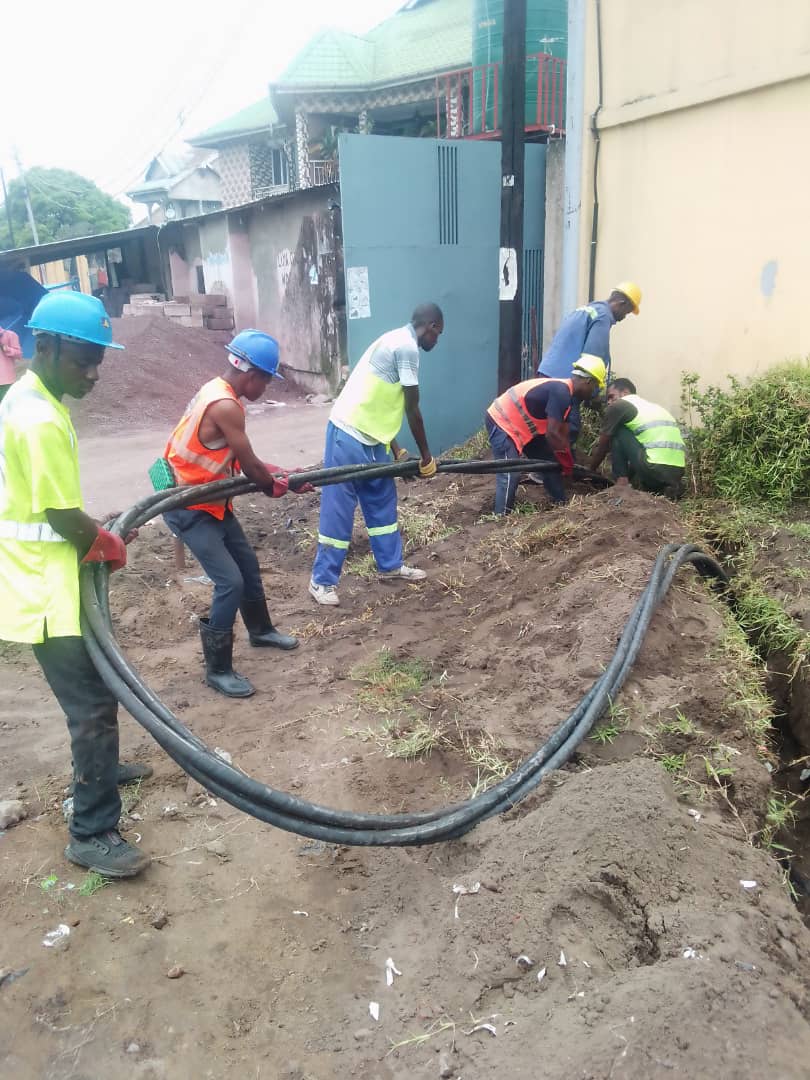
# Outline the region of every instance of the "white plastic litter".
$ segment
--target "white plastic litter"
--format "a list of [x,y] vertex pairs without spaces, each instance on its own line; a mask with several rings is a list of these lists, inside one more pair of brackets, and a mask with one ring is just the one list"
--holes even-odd
[[682,955],[684,959],[691,959],[700,958],[700,955],[697,950],[691,947],[688,947],[683,950]]
[[490,1023],[482,1023],[475,1026],[471,1029],[463,1032],[466,1035],[471,1035],[479,1031],[486,1031],[492,1035],[497,1037],[497,1031],[495,1026]]
[[401,976],[402,972],[397,968],[392,958],[390,957],[386,959],[385,968],[385,974],[387,986],[392,986],[394,981],[394,976]]
[[233,763],[232,755],[228,751],[218,747],[215,747],[214,752],[218,757],[229,765]]
[[537,976],[537,981],[540,982],[545,978],[547,970],[545,966],[538,971]]
[[369,1003],[369,1011],[370,1015],[374,1021],[379,1021],[380,1009],[379,1003],[373,1001]]
[[292,914],[298,916],[309,917],[309,912],[302,910],[293,910]]
[[697,822],[701,821],[702,815],[700,812],[695,809],[690,808],[687,812],[689,816],[690,816]]
[[560,954],[558,961],[558,966],[563,967],[567,965],[567,962],[565,954],[561,949]]
[[64,939],[70,935],[70,927],[65,924],[59,924],[56,929],[47,933],[43,939],[42,944],[46,947],[53,947],[57,945]]
[[521,954],[516,959],[516,965],[526,972],[534,966],[534,963],[529,956],[525,954]]
[[461,884],[454,884],[452,890],[457,898],[455,903],[454,916],[455,920],[459,918],[459,900],[462,895],[473,895],[479,893],[480,889],[480,882],[475,882],[472,886],[468,887]]
[[805,768],[800,772],[799,777],[800,782],[803,782],[810,778],[810,768]]
[[739,883],[742,888],[747,889],[752,889],[757,887],[757,882],[754,880],[749,880],[741,879]]

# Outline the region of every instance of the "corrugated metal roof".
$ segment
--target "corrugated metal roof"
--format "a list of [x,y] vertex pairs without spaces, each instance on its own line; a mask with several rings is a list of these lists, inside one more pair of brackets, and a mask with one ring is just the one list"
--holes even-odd
[[114,248],[127,241],[150,238],[158,234],[158,226],[149,225],[144,227],[53,242],[50,243],[0,251],[0,266],[6,267],[20,261],[30,260],[31,264],[38,265],[78,254],[82,254]]

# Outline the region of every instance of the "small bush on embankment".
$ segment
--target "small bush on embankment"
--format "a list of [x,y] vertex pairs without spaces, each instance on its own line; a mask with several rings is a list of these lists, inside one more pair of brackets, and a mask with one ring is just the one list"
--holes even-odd
[[705,391],[699,388],[697,375],[685,374],[681,382],[691,488],[693,494],[718,497],[745,504],[768,505],[779,509],[810,501],[810,362],[792,361],[771,368],[763,375],[745,382],[729,377],[727,389],[710,385]]

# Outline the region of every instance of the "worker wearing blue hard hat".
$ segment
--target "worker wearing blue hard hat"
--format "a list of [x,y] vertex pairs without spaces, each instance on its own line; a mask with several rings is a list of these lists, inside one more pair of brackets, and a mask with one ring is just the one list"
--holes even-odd
[[[271,378],[283,378],[278,371],[280,355],[277,341],[272,336],[252,328],[238,333],[226,347],[229,363],[226,373],[206,383],[195,396],[172,433],[163,455],[149,471],[156,489],[182,484],[204,484],[243,473],[270,497],[281,497],[288,491],[287,471],[259,460],[246,433],[243,398],[253,402],[262,396]],[[192,552],[215,587],[209,614],[199,620],[208,686],[230,697],[248,697],[256,691],[248,679],[233,670],[233,630],[237,613],[241,612],[253,647],[297,648],[297,638],[279,632],[271,622],[257,557],[233,512],[231,500],[207,497],[188,507],[167,512],[163,518],[171,530]],[[307,483],[293,490],[313,491]]]
[[113,571],[126,565],[125,542],[101,527],[82,510],[76,435],[64,397],[82,398],[94,388],[106,348],[123,348],[113,342],[110,319],[99,299],[73,292],[46,295],[36,306],[28,323],[37,344],[31,367],[7,392],[0,407],[0,565],[4,602],[0,606],[0,639],[30,644],[68,723],[74,771],[73,806],[66,857],[73,862],[110,878],[134,876],[151,861],[141,850],[125,841],[117,830],[122,806],[116,785],[152,773],[148,767],[120,765],[117,702],[96,671],[81,636],[78,562],[107,562]]

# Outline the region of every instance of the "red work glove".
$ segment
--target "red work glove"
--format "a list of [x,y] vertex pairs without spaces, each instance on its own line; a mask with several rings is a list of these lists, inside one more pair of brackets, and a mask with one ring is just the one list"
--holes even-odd
[[273,477],[273,482],[272,487],[265,488],[263,493],[270,498],[279,498],[287,494],[288,490],[288,486],[287,471],[276,465],[269,463],[265,463],[265,467],[270,473],[282,475]]
[[[312,493],[316,491],[316,488],[310,482],[305,482],[289,489],[295,494]],[[301,468],[292,470],[292,473],[300,473],[306,471]]]
[[574,459],[570,447],[560,451],[555,451],[555,456],[561,466],[563,477],[569,477],[573,474],[574,466]]
[[81,561],[82,563],[99,562],[108,562],[112,572],[124,567],[127,562],[127,556],[125,543],[121,538],[105,529],[100,528],[89,550]]

